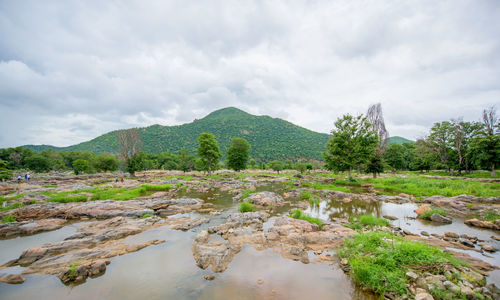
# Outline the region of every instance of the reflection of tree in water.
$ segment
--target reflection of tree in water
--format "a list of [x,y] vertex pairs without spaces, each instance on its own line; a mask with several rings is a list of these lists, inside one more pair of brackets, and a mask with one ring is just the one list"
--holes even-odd
[[329,215],[330,221],[334,218],[348,218],[353,215],[357,215],[370,214],[380,218],[381,213],[381,209],[382,203],[376,202],[369,203],[367,202],[356,200],[346,203],[342,201],[338,200],[327,200],[325,210],[331,213]]

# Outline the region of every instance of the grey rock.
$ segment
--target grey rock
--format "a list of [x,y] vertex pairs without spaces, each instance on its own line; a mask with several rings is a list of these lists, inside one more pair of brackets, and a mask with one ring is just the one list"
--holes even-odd
[[452,223],[452,219],[448,217],[443,216],[439,214],[433,213],[430,218],[432,221],[441,223],[450,224]]

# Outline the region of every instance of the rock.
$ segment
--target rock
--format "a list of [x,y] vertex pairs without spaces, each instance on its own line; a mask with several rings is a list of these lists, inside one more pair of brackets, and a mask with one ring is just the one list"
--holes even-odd
[[429,294],[425,292],[420,293],[416,294],[415,299],[416,300],[434,300],[434,298]]
[[464,222],[465,224],[476,227],[485,228],[489,229],[500,230],[500,226],[492,222],[486,221],[481,221],[477,219],[469,219]]
[[431,276],[427,276],[425,279],[429,287],[429,289],[432,289],[433,287],[442,290],[444,289],[443,281],[447,280],[446,279],[446,277],[442,275],[429,275]]
[[471,287],[464,285],[463,284],[460,288],[460,290],[461,294],[465,295],[467,299],[476,299],[472,297],[476,296],[475,295],[475,294]]
[[30,235],[42,232],[55,230],[61,228],[67,221],[63,219],[45,219],[32,222],[26,221],[22,222],[0,223],[0,237],[9,237],[19,235]]
[[452,282],[447,280],[443,282],[443,284],[447,290],[449,290],[455,294],[459,293],[460,292],[460,288]]
[[25,282],[25,278],[23,275],[19,274],[8,274],[10,275],[5,275],[0,277],[0,282],[11,284],[21,284]]
[[409,271],[407,272],[406,273],[406,277],[412,281],[416,281],[419,277],[416,273]]
[[491,238],[495,240],[500,241],[500,237],[498,236],[491,236]]
[[421,235],[425,236],[429,236],[429,233],[425,231],[423,231],[422,230]]
[[459,236],[459,235],[453,232],[446,232],[443,234],[447,237],[454,238],[458,238]]
[[[436,222],[448,224],[450,224],[452,223],[452,219],[449,217],[444,216],[435,213],[431,215],[430,220]],[[457,236],[458,238],[458,235]]]
[[498,249],[492,246],[487,244],[482,243],[480,244],[479,244],[483,250],[490,252],[494,252],[498,251]]
[[212,274],[208,275],[205,275],[204,278],[206,280],[211,281],[215,279],[217,279],[215,278],[217,277]]
[[255,193],[250,195],[247,199],[250,203],[261,206],[280,206],[284,205],[284,199],[280,196],[275,193],[271,192],[258,192],[260,193]]
[[209,218],[199,217],[201,218],[196,218],[186,223],[181,224],[177,224],[171,227],[172,229],[179,230],[187,231],[188,230],[201,225],[202,224],[207,223],[211,220]]
[[396,220],[399,218],[392,216],[388,215],[384,215],[383,218],[390,220]]
[[261,279],[258,279],[257,282],[257,284],[261,285],[265,282]]
[[475,244],[470,241],[471,240],[465,239],[460,239],[459,242],[464,245],[472,248],[476,247],[473,245]]
[[430,211],[431,211],[431,209],[430,205],[426,204],[419,206],[418,208],[414,210],[415,213],[419,216],[420,216]]

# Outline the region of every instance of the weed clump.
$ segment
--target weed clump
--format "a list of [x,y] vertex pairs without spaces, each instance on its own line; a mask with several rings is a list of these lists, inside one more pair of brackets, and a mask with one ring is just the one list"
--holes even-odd
[[449,253],[444,252],[438,248],[417,242],[407,241],[390,233],[382,232],[369,232],[365,233],[360,233],[345,241],[339,252],[340,258],[346,258],[356,283],[361,286],[382,295],[389,293],[394,295],[401,296],[407,293],[406,287],[407,279],[405,275],[408,270],[413,270],[417,272],[429,272],[435,274],[441,274],[449,266],[455,266],[464,265],[464,263],[456,259]]
[[300,194],[300,198],[303,200],[311,199],[313,197],[311,192],[307,191],[305,191]]
[[253,193],[254,193],[254,191],[250,189],[245,189],[247,190],[244,190],[242,194],[240,199],[243,200],[247,198]]
[[256,209],[254,205],[248,202],[244,201],[245,202],[241,202],[238,209],[240,213],[248,212],[252,212],[256,211]]
[[485,220],[488,221],[493,222],[499,219],[500,219],[500,214],[493,210],[489,210],[485,212]]
[[307,221],[311,223],[317,224],[319,227],[320,228],[322,227],[323,223],[320,219],[316,218],[313,217],[299,209],[294,209],[290,211],[290,217],[294,218],[295,219],[299,219]]
[[17,221],[15,215],[11,214],[7,215],[2,216],[2,218],[1,222],[4,223],[8,223],[15,222]]
[[368,227],[372,228],[375,226],[386,226],[390,224],[391,223],[387,220],[383,218],[378,218],[374,216],[370,215],[363,215],[359,216],[352,216],[348,219],[350,220],[350,224],[344,226],[355,230],[359,230],[364,227]]
[[149,214],[145,214],[140,217],[143,219],[145,219],[151,217],[155,216],[152,214],[147,213]]
[[432,210],[427,211],[421,215],[420,214],[419,218],[427,220],[430,220],[432,215],[434,214],[438,214],[444,216],[446,216],[446,212],[444,209],[432,208],[430,209]]

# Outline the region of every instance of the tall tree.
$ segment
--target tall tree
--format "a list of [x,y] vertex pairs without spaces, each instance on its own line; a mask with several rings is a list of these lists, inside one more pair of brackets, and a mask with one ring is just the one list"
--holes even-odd
[[115,132],[116,137],[121,147],[121,151],[120,154],[126,161],[141,151],[142,145],[142,140],[140,136],[140,132],[138,128],[130,128],[132,129],[120,130]]
[[486,166],[490,169],[492,178],[496,176],[495,169],[500,163],[500,124],[496,116],[496,111],[494,107],[492,107],[483,110],[483,128],[472,142],[475,159],[478,164]]
[[199,143],[198,151],[198,155],[199,155],[202,161],[203,169],[207,171],[210,175],[212,170],[213,170],[217,167],[219,159],[222,155],[220,151],[219,147],[214,135],[209,133],[201,133],[200,137],[197,139]]
[[245,139],[241,138],[233,138],[230,146],[227,151],[227,167],[228,167],[236,171],[238,171],[246,169],[246,165],[249,157],[250,145]]
[[182,149],[178,151],[179,164],[179,168],[184,172],[191,171],[195,168],[196,158],[194,155],[190,155],[187,150],[183,149]]
[[326,164],[327,169],[339,171],[348,171],[350,176],[352,176],[352,168],[366,162],[374,153],[378,142],[378,137],[376,133],[371,130],[371,125],[365,116],[360,116],[354,117],[350,115],[345,115],[335,121],[335,129],[332,130],[332,136],[327,143],[326,150],[323,154]]
[[437,154],[442,164],[447,168],[449,173],[451,169],[450,163],[451,145],[453,144],[452,125],[449,121],[444,121],[439,123],[435,123],[431,130],[428,140],[432,150]]

